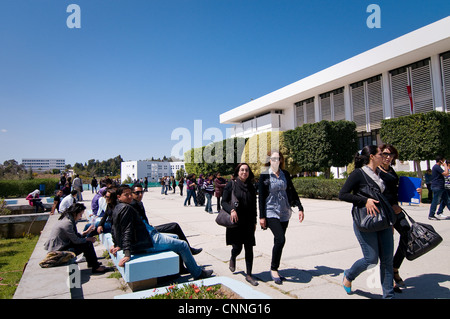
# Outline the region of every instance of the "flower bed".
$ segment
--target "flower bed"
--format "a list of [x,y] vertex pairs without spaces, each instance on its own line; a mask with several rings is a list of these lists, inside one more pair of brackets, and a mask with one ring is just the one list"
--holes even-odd
[[215,285],[211,286],[198,286],[194,283],[182,286],[173,285],[166,288],[166,292],[164,293],[157,294],[153,296],[144,299],[241,299],[241,297],[229,289],[224,286],[220,284]]

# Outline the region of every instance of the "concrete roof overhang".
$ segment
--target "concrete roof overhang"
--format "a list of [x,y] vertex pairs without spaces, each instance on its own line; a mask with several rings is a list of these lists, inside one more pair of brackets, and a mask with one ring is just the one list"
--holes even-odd
[[253,116],[275,109],[282,109],[291,107],[295,103],[312,97],[316,95],[328,92],[346,85],[366,79],[384,72],[392,70],[450,50],[450,16],[388,42],[314,74],[231,110],[220,115],[220,124],[237,124]]

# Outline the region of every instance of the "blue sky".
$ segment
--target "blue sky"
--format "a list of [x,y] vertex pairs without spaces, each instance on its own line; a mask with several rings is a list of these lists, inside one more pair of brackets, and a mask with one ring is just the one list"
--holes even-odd
[[[450,15],[450,0],[434,1],[322,0],[312,1],[290,0],[27,0],[0,0],[0,164],[9,159],[36,158],[65,158],[68,164],[96,159],[102,161],[120,154],[127,161],[170,155],[172,148],[178,141],[171,141],[172,130],[182,127],[194,132],[194,120],[202,120],[203,131],[211,127],[220,128],[225,136],[225,126],[219,123],[220,114],[379,45]],[[381,11],[381,29],[367,28],[367,5],[379,4]],[[67,28],[67,7],[73,3],[81,7],[81,29]]]

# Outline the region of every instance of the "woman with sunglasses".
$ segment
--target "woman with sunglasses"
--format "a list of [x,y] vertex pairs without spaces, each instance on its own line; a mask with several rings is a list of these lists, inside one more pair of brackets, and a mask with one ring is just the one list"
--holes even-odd
[[[380,148],[382,159],[381,165],[379,165],[377,171],[381,179],[383,180],[386,187],[384,194],[391,205],[396,215],[396,220],[394,224],[394,227],[400,235],[400,239],[398,247],[393,260],[394,283],[395,281],[394,291],[401,293],[400,287],[405,287],[405,284],[399,274],[399,269],[405,257],[404,252],[404,247],[407,240],[407,236],[410,226],[398,202],[398,190],[399,178],[393,167],[398,156],[398,151],[392,144],[382,144]],[[421,188],[416,190],[421,193]]]
[[259,185],[259,198],[260,224],[262,229],[270,229],[274,236],[274,245],[272,250],[271,271],[271,276],[275,283],[281,285],[284,278],[278,272],[283,248],[285,244],[285,235],[292,212],[291,207],[297,206],[299,210],[299,221],[302,222],[304,218],[304,210],[297,193],[293,185],[289,172],[284,169],[284,158],[281,152],[272,150],[268,154],[268,160],[266,164],[268,170],[260,174]]

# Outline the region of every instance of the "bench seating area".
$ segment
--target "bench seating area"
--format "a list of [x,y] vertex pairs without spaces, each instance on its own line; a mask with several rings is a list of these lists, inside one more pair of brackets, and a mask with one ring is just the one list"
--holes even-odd
[[[126,262],[125,267],[119,267],[118,264],[120,260],[124,257],[123,251],[118,251],[116,257],[110,253],[111,259],[133,292],[134,291],[156,287],[157,282],[157,278],[177,274],[179,271],[179,256],[172,251],[159,253],[132,255],[130,261]],[[110,233],[105,234],[100,234],[99,239],[105,248],[109,253],[109,248],[114,244]]]

